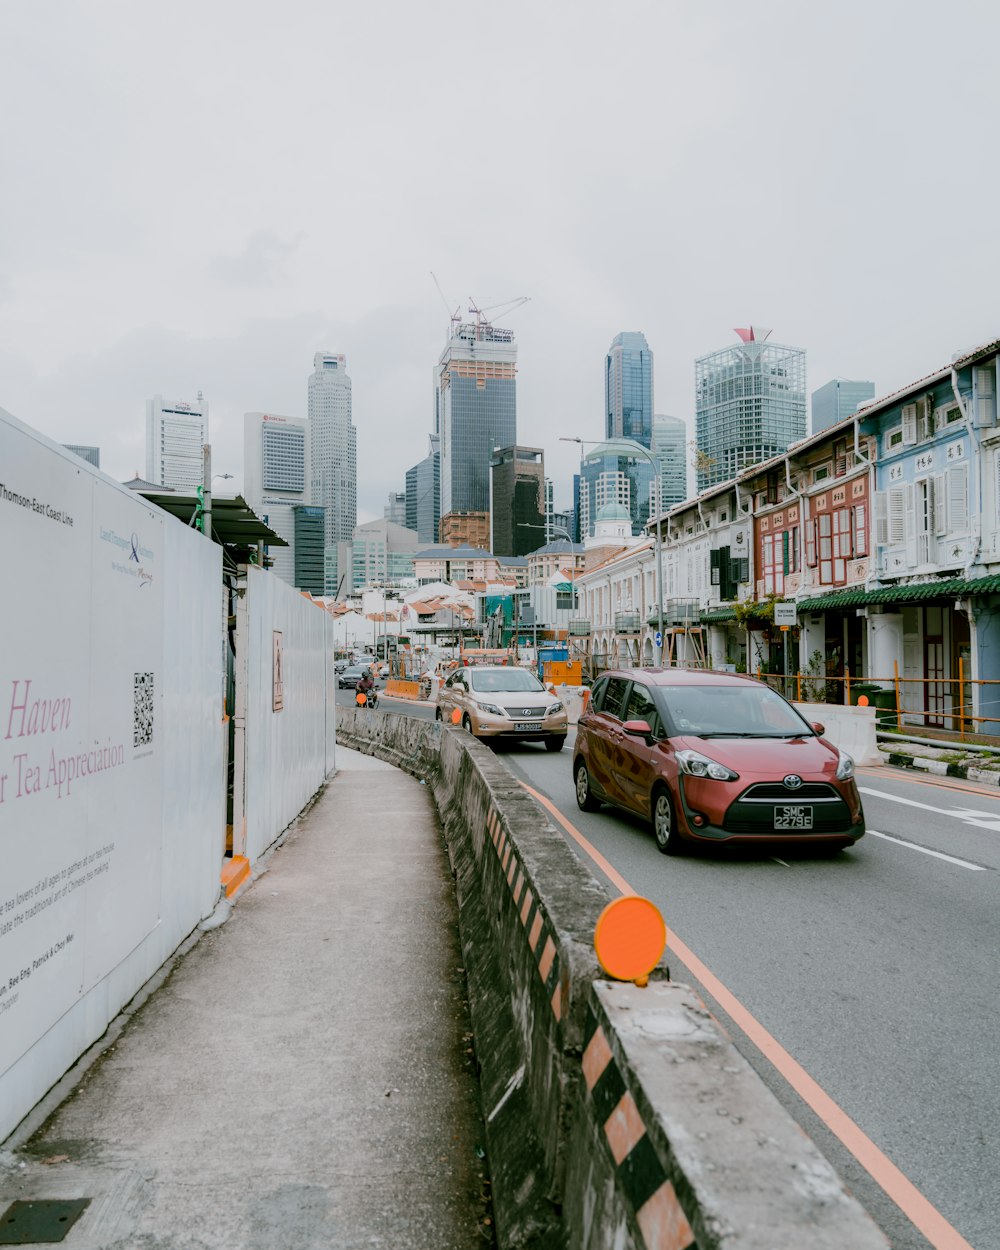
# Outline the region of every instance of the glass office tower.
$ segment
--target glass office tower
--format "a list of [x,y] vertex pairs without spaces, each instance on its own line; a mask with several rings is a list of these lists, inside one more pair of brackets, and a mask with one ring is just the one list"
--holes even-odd
[[653,355],[642,332],[622,332],[615,336],[606,357],[605,368],[606,414],[606,439],[629,438],[648,448],[651,444],[653,412]]
[[314,355],[314,371],[308,381],[308,415],[311,434],[311,505],[324,507],[325,547],[325,594],[336,595],[338,584],[338,543],[351,541],[357,518],[356,490],[357,486],[356,430],[352,422],[352,389],[344,354],[320,353]]
[[452,324],[450,337],[435,370],[435,433],[440,437],[440,515],[490,511],[490,461],[495,448],[516,444],[516,369],[517,349],[513,332],[480,320],[471,324]]
[[652,450],[661,465],[661,491],[660,508],[664,511],[685,501],[687,497],[687,427],[682,418],[659,414],[653,417]]
[[719,482],[731,480],[744,469],[786,451],[789,445],[806,435],[806,353],[802,349],[766,342],[771,330],[754,327],[737,329],[741,342],[695,360],[696,403],[696,472],[698,493]]
[[418,533],[422,544],[428,546],[437,544],[439,536],[438,527],[441,513],[440,502],[440,462],[439,437],[431,435],[428,455],[406,472],[406,510],[405,521],[406,527]]
[[875,395],[875,384],[870,381],[855,381],[844,379],[834,379],[812,393],[811,398],[811,407],[812,433],[828,428],[856,412],[858,405],[873,399]]
[[613,444],[606,443],[598,446],[585,456],[582,463],[579,499],[580,542],[593,535],[598,512],[607,504],[620,504],[629,514],[633,536],[639,534],[650,517],[650,488],[657,474],[654,462],[639,454],[621,455]]

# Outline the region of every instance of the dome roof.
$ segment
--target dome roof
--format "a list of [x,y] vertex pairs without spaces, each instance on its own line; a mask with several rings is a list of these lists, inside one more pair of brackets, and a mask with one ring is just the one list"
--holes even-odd
[[617,521],[623,521],[631,524],[631,517],[629,511],[621,504],[612,502],[604,505],[598,511],[595,518],[596,522]]

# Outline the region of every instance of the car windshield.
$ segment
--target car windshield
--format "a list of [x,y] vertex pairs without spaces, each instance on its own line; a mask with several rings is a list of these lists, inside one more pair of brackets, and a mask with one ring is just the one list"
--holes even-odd
[[795,737],[813,734],[813,730],[785,700],[767,686],[747,684],[743,685],[696,685],[671,687],[662,691],[666,708],[677,732],[698,737]]
[[522,692],[541,692],[544,688],[532,674],[524,669],[512,668],[505,668],[496,670],[471,670],[470,678],[472,689],[479,693]]

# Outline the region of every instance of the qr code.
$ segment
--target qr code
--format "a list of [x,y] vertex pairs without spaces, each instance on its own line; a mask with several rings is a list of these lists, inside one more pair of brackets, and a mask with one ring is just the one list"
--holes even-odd
[[134,748],[150,744],[153,739],[154,701],[154,674],[150,672],[134,674]]

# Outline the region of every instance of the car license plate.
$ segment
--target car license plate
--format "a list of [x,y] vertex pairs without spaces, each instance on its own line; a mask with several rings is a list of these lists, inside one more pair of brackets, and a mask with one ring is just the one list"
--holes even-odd
[[542,727],[541,721],[532,721],[530,722],[516,722],[514,727],[516,731],[540,731]]
[[813,808],[809,806],[777,806],[774,812],[774,829],[784,830],[813,829]]

